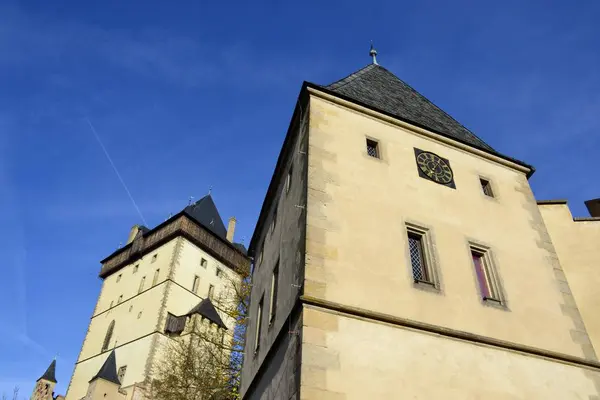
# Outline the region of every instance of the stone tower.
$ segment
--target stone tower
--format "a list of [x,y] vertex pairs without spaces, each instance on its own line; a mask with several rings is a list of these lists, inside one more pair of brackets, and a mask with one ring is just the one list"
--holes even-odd
[[[181,332],[188,321],[198,314],[211,321],[218,319],[222,326],[232,329],[236,322],[216,312],[209,299],[218,297],[226,283],[240,278],[239,271],[250,266],[244,246],[233,242],[234,219],[228,233],[211,196],[207,195],[151,230],[142,226],[133,226],[127,244],[101,261],[100,275],[102,286],[66,395],[68,400],[78,400],[87,395],[90,400],[102,391],[124,399],[143,398],[145,383],[152,378],[153,367],[161,360],[161,348]],[[119,389],[116,393],[111,387]]]
[[501,154],[385,68],[373,63],[330,85],[303,84],[248,251],[254,259],[250,314],[242,379],[243,399],[517,399],[600,399],[600,365],[596,356],[600,346],[598,272],[600,261],[600,217],[574,222],[563,201],[538,205],[528,182],[535,170],[530,165]]
[[54,400],[54,389],[57,382],[55,375],[56,373],[56,360],[53,360],[44,373],[36,382],[33,392],[31,396],[31,400]]

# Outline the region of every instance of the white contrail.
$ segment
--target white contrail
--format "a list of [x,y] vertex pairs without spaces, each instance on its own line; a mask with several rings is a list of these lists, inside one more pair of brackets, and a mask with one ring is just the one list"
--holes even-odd
[[114,163],[96,131],[90,120],[86,117],[86,121],[88,122],[89,126],[97,141],[100,146],[113,169],[126,192],[145,226],[147,224],[138,206],[128,188]]

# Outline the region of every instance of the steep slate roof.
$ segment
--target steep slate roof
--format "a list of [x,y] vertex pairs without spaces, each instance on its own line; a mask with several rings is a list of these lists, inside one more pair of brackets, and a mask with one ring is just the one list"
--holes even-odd
[[55,376],[56,364],[56,360],[53,360],[44,373],[36,382],[40,380],[45,380],[51,382],[57,383],[56,377]]
[[183,211],[189,216],[197,221],[206,228],[210,230],[219,237],[226,239],[226,229],[213,200],[210,194],[200,199],[195,203],[188,206]]
[[116,365],[116,360],[115,349],[109,355],[102,366],[98,372],[89,382],[91,382],[97,379],[103,379],[107,381],[115,383],[119,385],[121,384],[118,378],[117,370]]
[[227,329],[225,325],[219,315],[209,298],[205,298],[197,305],[187,314],[189,316],[196,313],[206,318],[212,322],[216,324],[222,328]]
[[441,133],[478,148],[487,150],[495,153],[494,149],[403,81],[381,66],[376,64],[371,64],[346,77],[329,85],[321,87],[406,121],[410,122],[438,133]]

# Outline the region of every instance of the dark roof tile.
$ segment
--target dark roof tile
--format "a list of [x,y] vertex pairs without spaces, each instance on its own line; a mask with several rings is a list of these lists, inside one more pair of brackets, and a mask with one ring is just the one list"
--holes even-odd
[[227,328],[220,317],[217,311],[212,303],[209,298],[205,298],[197,305],[187,314],[189,316],[196,313],[206,318],[212,322],[216,324],[222,328],[227,329]]
[[226,229],[213,200],[210,194],[197,201],[197,202],[186,207],[184,211],[187,215],[194,219],[206,228],[210,230],[215,234],[223,239],[226,239]]
[[37,381],[41,380],[45,380],[51,382],[57,383],[56,377],[55,376],[56,364],[56,360],[53,360],[44,373]]
[[479,148],[494,152],[494,149],[434,104],[388,70],[376,64],[371,64],[338,81],[323,87],[333,92],[347,97],[396,117],[451,137]]
[[116,360],[115,349],[109,355],[102,366],[98,372],[89,382],[91,382],[97,379],[103,379],[107,381],[115,383],[119,385],[121,384],[118,377],[116,365]]

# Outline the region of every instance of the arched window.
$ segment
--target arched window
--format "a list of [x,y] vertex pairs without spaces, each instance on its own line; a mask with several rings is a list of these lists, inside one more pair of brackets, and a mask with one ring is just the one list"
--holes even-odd
[[106,334],[101,350],[102,352],[107,350],[109,346],[112,336],[114,328],[115,322],[116,321],[112,320],[109,325]]

